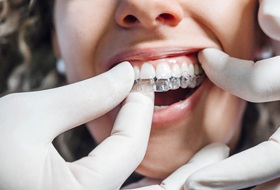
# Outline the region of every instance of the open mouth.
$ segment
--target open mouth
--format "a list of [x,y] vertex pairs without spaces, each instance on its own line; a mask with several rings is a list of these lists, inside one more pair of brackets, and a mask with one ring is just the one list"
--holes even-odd
[[156,92],[155,95],[155,111],[157,111],[165,108],[173,104],[184,100],[191,96],[197,89],[198,87],[194,88],[185,88],[187,89],[179,88],[180,89],[164,92]]
[[175,57],[171,57],[162,59],[143,62],[133,63],[135,74],[135,83],[133,89],[134,91],[149,90],[155,92],[155,110],[160,110],[165,108],[173,104],[184,100],[188,98],[197,90],[200,85],[204,80],[205,76],[203,71],[200,65],[197,60],[197,54],[191,54]]

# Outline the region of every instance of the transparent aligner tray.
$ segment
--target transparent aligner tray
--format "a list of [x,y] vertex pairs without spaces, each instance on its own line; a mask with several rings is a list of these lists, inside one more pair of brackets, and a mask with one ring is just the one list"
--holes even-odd
[[148,91],[161,92],[165,92],[171,90],[175,90],[179,88],[194,88],[200,85],[206,76],[203,74],[199,74],[201,75],[189,76],[173,77],[166,79],[155,78],[149,79],[138,79],[134,81],[134,85],[132,89],[132,91]]

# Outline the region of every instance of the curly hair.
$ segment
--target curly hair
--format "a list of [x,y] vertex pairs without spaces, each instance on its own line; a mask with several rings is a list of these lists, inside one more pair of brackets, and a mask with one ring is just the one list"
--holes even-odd
[[52,51],[51,36],[53,28],[52,20],[54,0],[43,1],[29,0],[0,0],[0,55],[1,59],[0,68],[0,93],[2,95],[13,92],[35,90],[49,88],[59,85],[63,81],[63,77],[58,74],[55,69],[55,57]]
[[[52,47],[53,13],[54,0],[0,0],[0,96],[13,92],[24,91],[28,91],[55,87],[64,84],[65,78],[57,73],[55,66],[56,59]],[[280,102],[273,102],[271,103],[257,104],[249,103],[245,112],[243,119],[243,137],[240,142],[239,150],[252,146],[267,139],[275,130],[275,127],[280,125]],[[70,161],[86,155],[93,147],[94,143],[89,134],[82,128],[77,128],[75,132],[71,131],[66,133],[55,140],[54,143],[64,158]]]

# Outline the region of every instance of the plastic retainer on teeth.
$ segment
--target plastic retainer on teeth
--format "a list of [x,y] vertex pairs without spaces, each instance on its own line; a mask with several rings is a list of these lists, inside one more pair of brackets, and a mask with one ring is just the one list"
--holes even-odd
[[156,77],[152,79],[139,79],[134,81],[134,85],[132,89],[132,91],[148,91],[161,92],[165,92],[171,90],[175,90],[181,87],[182,88],[194,88],[200,85],[203,81],[206,75],[202,74],[201,75],[191,76],[172,77],[168,79],[157,79]]

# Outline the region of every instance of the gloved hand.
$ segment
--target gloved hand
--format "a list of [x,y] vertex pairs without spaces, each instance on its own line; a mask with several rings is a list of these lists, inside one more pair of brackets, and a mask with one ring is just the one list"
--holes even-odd
[[[230,157],[229,158],[198,171],[193,175],[189,177],[185,184],[185,189],[199,190],[216,189],[222,189],[233,190],[258,185],[255,189],[262,190],[274,190],[280,188],[280,129],[278,129],[269,140],[243,152]],[[226,54],[218,50],[212,49],[206,49],[199,54],[199,58],[206,73],[210,80],[220,87],[246,100],[254,102],[265,102],[269,101],[280,100],[280,56],[256,62],[242,60],[230,57]],[[280,1],[274,0],[262,0],[259,12],[259,20],[260,24],[267,35],[274,39],[280,40]]]
[[[153,180],[149,179],[146,178],[136,184],[133,184],[123,189],[138,190],[180,190],[183,188],[185,180],[192,174],[198,170],[205,167],[209,165],[211,165],[227,158],[229,154],[229,149],[226,145],[215,143],[207,146],[202,149],[192,157],[192,159],[185,165],[181,167],[168,177],[164,180],[161,182],[157,180]],[[133,187],[137,187],[139,186],[147,186],[147,187],[145,187],[134,189],[130,189]],[[152,185],[148,186],[149,182],[151,184],[156,184],[158,183],[160,185]]]
[[280,100],[280,56],[278,56],[264,60],[262,60],[255,62],[247,60],[243,60],[231,57],[223,52],[216,49],[210,49],[210,48],[201,51],[199,55],[199,59],[206,74],[209,79],[215,84],[221,88],[241,98],[251,102],[267,102],[271,101]]
[[[280,56],[274,57],[266,60],[262,60],[255,63],[252,61],[242,60],[230,57],[226,54],[216,49],[206,49],[199,53],[199,59],[205,72],[210,80],[218,86],[243,99],[253,102],[265,102],[269,101],[280,100]],[[262,0],[261,2],[259,13],[259,21],[264,28],[268,35],[276,39],[280,39],[280,1],[274,0]],[[280,50],[280,44],[274,43],[279,46],[274,49]]]
[[[0,99],[0,189],[10,190],[51,189],[61,190],[94,189],[110,190],[119,189],[128,176],[132,173],[142,160],[145,154],[149,136],[153,111],[153,94],[146,94],[137,92],[129,93],[133,84],[134,78],[134,73],[132,68],[129,63],[122,63],[111,70],[99,76],[80,82],[56,89],[34,92],[8,95]],[[52,141],[56,136],[65,131],[99,117],[115,107],[124,100],[125,96],[127,98],[119,113],[113,128],[111,136],[109,137],[86,157],[71,163],[65,162],[52,145]]]
[[280,11],[279,13],[280,2],[276,0],[259,0],[260,4],[260,6],[258,14],[258,18],[259,24],[263,31],[270,37],[275,40],[276,40],[280,41]]

